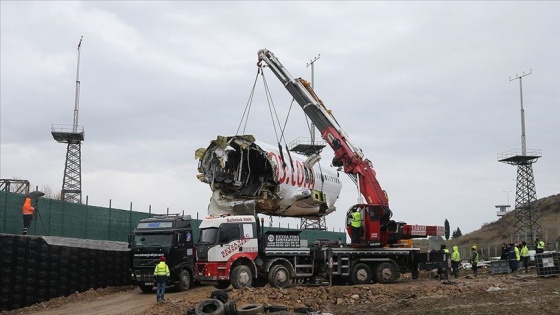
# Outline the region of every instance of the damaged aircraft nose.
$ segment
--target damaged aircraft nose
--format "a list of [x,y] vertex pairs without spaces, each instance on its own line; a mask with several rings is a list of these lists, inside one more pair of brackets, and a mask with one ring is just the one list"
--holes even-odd
[[198,149],[195,156],[200,160],[198,179],[209,185],[213,193],[208,210],[210,214],[234,214],[261,213],[279,216],[307,216],[312,217],[330,213],[335,210],[334,203],[339,196],[341,185],[336,174],[328,171],[328,166],[306,163],[306,158],[293,153],[285,157],[272,146],[262,143],[257,143],[252,135],[245,136],[219,137],[212,141],[207,149]]

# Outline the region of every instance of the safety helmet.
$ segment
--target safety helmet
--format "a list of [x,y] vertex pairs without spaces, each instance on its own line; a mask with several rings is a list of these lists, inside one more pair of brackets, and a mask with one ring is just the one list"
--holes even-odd
[[160,256],[160,261],[165,261],[165,259],[166,261],[165,256]]
[[476,245],[472,245],[471,249],[477,250],[477,246]]

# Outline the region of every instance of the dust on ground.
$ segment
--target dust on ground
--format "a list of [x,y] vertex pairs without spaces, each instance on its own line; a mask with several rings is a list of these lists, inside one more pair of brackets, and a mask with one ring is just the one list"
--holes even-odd
[[[536,275],[534,271],[528,274],[520,273],[514,274],[492,275],[487,271],[481,273],[476,279],[469,275],[447,281],[436,280],[427,274],[417,280],[412,280],[405,276],[393,284],[379,284],[336,286],[295,286],[284,289],[278,289],[267,286],[260,288],[250,288],[228,291],[229,299],[235,301],[238,307],[251,303],[258,303],[266,305],[283,305],[292,310],[303,307],[339,315],[370,314],[380,312],[387,314],[509,314],[513,312],[522,312],[526,314],[560,314],[560,278],[556,277],[543,278]],[[147,294],[134,287],[107,288],[77,293],[13,311],[0,313],[2,315],[34,314],[39,315],[72,314],[89,315],[97,314],[176,315],[184,315],[188,309],[209,298],[212,291],[217,290],[211,286],[197,286],[186,292],[166,292],[166,303],[156,303],[155,291]]]

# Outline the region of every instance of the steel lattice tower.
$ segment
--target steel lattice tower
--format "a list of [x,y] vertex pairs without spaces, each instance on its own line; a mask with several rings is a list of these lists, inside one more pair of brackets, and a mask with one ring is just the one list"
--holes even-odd
[[532,70],[529,73],[515,76],[514,78],[510,78],[510,81],[519,79],[520,85],[521,113],[521,124],[522,128],[521,142],[522,146],[521,150],[516,149],[505,152],[498,155],[498,161],[508,164],[517,166],[515,212],[514,235],[516,241],[523,241],[532,242],[535,238],[541,236],[541,229],[539,212],[535,205],[535,201],[537,200],[535,184],[532,165],[542,156],[541,150],[533,150],[527,151],[526,147],[525,126],[525,117],[523,105],[522,82],[523,77],[531,74]]
[[79,76],[80,56],[80,50],[83,36],[78,45],[78,56],[76,82],[75,106],[72,126],[62,125],[51,125],[51,132],[54,139],[58,142],[67,144],[67,149],[65,166],[61,194],[62,201],[77,203],[81,203],[82,199],[81,178],[81,143],[84,139],[84,131],[83,126],[78,125],[79,104],[80,86]]
[[[313,154],[319,154],[322,149],[325,146],[322,141],[317,142],[315,138],[315,126],[312,122],[310,125],[310,136],[311,136],[309,144],[304,144],[300,142],[297,146],[292,146],[291,150],[307,156],[311,156]],[[300,229],[326,230],[326,221],[324,215],[317,218],[300,218]],[[314,90],[314,65],[317,60],[321,58],[319,53],[318,56],[311,60],[306,66],[307,67],[311,66],[311,86]]]

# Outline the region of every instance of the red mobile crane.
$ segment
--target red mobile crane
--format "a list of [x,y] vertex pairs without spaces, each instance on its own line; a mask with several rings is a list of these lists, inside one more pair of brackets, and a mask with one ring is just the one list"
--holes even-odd
[[370,161],[364,158],[361,150],[354,145],[306,81],[302,79],[293,79],[271,51],[264,49],[258,52],[260,68],[263,60],[284,85],[318,129],[322,136],[335,152],[333,164],[341,167],[354,181],[367,202],[352,206],[349,211],[360,210],[364,220],[364,230],[359,247],[341,247],[319,241],[309,244],[300,239],[298,231],[266,231],[257,215],[229,215],[209,217],[201,222],[199,228],[200,234],[196,249],[195,279],[201,283],[210,284],[223,289],[231,284],[235,289],[267,283],[274,287],[285,288],[295,279],[307,283],[323,283],[328,277],[332,283],[367,284],[373,282],[390,283],[399,278],[401,273],[411,272],[413,279],[417,278],[420,264],[430,261],[442,262],[443,257],[421,253],[419,248],[403,247],[401,240],[432,235],[443,235],[444,227],[411,225],[392,220],[387,197],[377,180]]
[[[403,222],[397,222],[391,220],[392,212],[389,207],[387,195],[378,182],[371,161],[364,157],[362,151],[352,143],[349,137],[340,126],[331,112],[325,106],[313,90],[310,83],[301,78],[294,79],[275,56],[272,52],[266,49],[258,51],[258,67],[264,67],[263,60],[289,92],[320,132],[322,137],[334,151],[333,165],[342,168],[359,188],[360,192],[366,199],[366,203],[353,205],[348,211],[348,215],[354,210],[360,211],[363,219],[363,231],[360,242],[363,246],[382,246],[398,244],[403,240],[434,235],[442,236],[445,229],[441,226],[409,225]],[[351,234],[349,226],[347,233]]]

